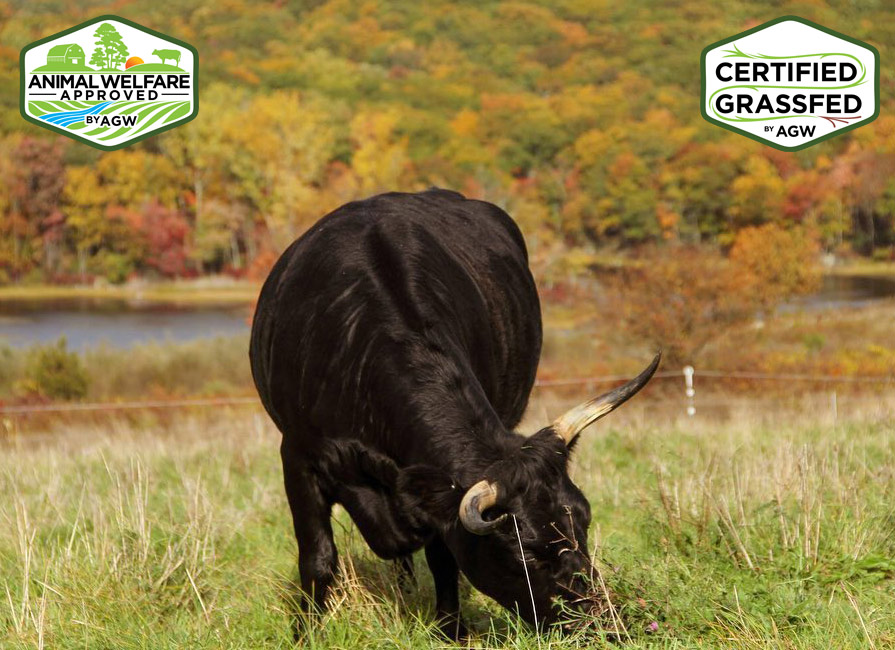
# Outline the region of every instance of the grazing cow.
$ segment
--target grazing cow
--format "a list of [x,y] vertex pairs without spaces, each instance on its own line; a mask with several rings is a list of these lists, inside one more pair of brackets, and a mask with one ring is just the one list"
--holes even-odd
[[[567,474],[570,451],[582,429],[635,394],[652,377],[660,357],[630,383],[577,407],[531,437],[514,434],[534,382],[542,338],[539,302],[522,235],[510,217],[497,206],[436,188],[420,193],[389,193],[345,205],[326,216],[290,246],[274,266],[260,294],[252,330],[250,356],[254,380],[265,408],[282,433],[281,455],[286,489],[298,545],[303,607],[323,606],[338,563],[330,521],[332,504],[342,504],[373,551],[384,559],[404,559],[423,546],[436,588],[436,609],[443,632],[453,639],[466,634],[459,619],[458,569],[475,587],[533,623],[556,620],[555,596],[571,600],[581,587],[590,514],[589,503]],[[523,569],[520,541],[528,571]]]

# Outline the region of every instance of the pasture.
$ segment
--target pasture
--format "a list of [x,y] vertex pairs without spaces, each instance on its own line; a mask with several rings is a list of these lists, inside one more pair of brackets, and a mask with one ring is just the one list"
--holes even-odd
[[[573,475],[594,506],[590,542],[599,581],[605,584],[622,623],[603,626],[626,641],[622,647],[881,648],[895,645],[895,515],[895,428],[892,401],[867,400],[836,420],[806,397],[796,411],[772,413],[747,400],[718,416],[707,413],[690,420],[674,411],[651,412],[648,395],[587,432],[576,453]],[[0,450],[0,644],[3,648],[291,648],[290,584],[295,572],[295,545],[281,481],[277,433],[264,415],[250,406],[230,411],[183,413],[175,418],[56,424],[48,435],[30,434],[4,438]],[[431,623],[432,583],[421,554],[416,557],[417,586],[397,587],[395,567],[372,556],[343,512],[338,511],[336,529],[344,576],[322,625],[308,633],[307,648],[444,648]],[[553,648],[600,646],[604,637],[538,635],[465,584],[462,610],[472,631],[470,647]],[[565,406],[549,396],[535,396],[525,425],[529,431]]]

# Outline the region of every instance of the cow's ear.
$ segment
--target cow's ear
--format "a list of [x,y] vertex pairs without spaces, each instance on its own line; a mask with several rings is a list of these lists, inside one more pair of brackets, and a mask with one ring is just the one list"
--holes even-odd
[[411,510],[416,516],[429,525],[438,528],[444,527],[456,519],[463,493],[454,483],[449,475],[435,467],[427,465],[415,465],[400,470],[397,482],[397,491],[404,506]]

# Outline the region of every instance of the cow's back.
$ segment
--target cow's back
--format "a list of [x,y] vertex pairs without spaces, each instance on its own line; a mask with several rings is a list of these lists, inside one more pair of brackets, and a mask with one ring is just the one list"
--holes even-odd
[[[400,427],[388,425],[402,417],[403,399],[418,385],[424,401],[427,381],[441,373],[472,373],[504,425],[512,428],[520,419],[533,383],[541,344],[540,308],[521,233],[507,214],[492,204],[467,199],[454,192],[431,190],[416,194],[390,193],[347,204],[326,216],[287,249],[272,270],[262,290],[253,323],[251,347],[252,372],[263,403],[284,435],[306,438],[300,441],[312,446],[314,436],[355,437],[391,452],[402,447]],[[431,365],[432,352],[449,357],[451,363]],[[463,377],[444,376],[443,381],[463,381]]]

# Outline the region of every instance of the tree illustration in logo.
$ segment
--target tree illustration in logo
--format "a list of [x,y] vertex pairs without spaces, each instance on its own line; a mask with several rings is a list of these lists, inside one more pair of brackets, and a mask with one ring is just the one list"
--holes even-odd
[[101,47],[96,47],[93,52],[89,61],[89,64],[101,68],[105,65],[106,61],[104,57],[104,51]]
[[90,64],[109,69],[118,69],[127,59],[129,52],[120,35],[113,25],[104,22],[95,32],[96,46],[90,60]]

